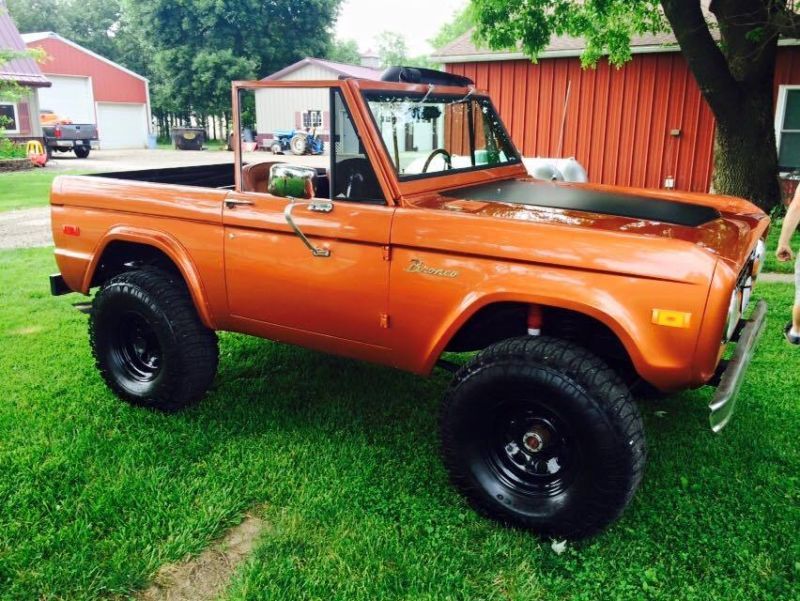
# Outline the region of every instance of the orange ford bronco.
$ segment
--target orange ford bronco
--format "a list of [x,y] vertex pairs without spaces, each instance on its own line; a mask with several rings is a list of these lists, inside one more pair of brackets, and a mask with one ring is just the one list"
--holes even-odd
[[[241,136],[234,136],[234,164],[57,178],[51,196],[55,254],[61,273],[51,277],[52,294],[97,290],[90,309],[89,336],[99,373],[117,396],[133,404],[170,411],[198,402],[213,382],[218,362],[217,330],[235,331],[427,375],[440,365],[454,373],[441,405],[440,431],[443,460],[455,486],[483,515],[549,536],[581,538],[597,531],[619,517],[640,484],[645,462],[644,426],[633,398],[648,391],[670,392],[707,385],[718,387],[709,410],[712,430],[724,428],[765,320],[766,304],[759,301],[748,320],[744,318],[764,257],[768,218],[754,204],[732,197],[545,181],[530,178],[490,99],[465,78],[427,70],[391,68],[381,80],[234,82],[233,91],[234,132],[242,131],[247,119],[263,132],[289,99],[325,103],[319,111],[302,112],[302,121],[325,139],[328,155],[299,157],[242,150]],[[735,343],[729,361],[722,354]]]

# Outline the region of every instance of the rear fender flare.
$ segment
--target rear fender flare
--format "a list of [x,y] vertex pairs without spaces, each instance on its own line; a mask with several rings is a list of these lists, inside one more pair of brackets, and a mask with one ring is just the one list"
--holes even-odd
[[163,252],[178,268],[187,286],[202,322],[210,329],[215,329],[215,321],[207,302],[207,297],[200,277],[187,249],[173,236],[165,232],[157,230],[126,226],[117,226],[112,228],[103,236],[92,254],[92,258],[86,271],[81,286],[81,292],[88,295],[90,286],[101,257],[110,243],[120,241],[135,243],[155,248]]

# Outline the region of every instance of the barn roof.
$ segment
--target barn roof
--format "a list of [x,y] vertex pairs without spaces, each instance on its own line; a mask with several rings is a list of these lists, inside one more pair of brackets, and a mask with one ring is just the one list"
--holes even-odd
[[[0,80],[12,81],[24,86],[33,87],[48,87],[52,84],[42,73],[35,60],[28,58],[17,58],[0,65]],[[0,0],[0,48],[18,51],[25,51],[26,47],[18,31],[5,6],[5,2]]]
[[25,44],[30,47],[43,40],[57,40],[99,60],[117,69],[143,81],[148,82],[147,78],[107,58],[94,52],[93,51],[54,32],[46,31],[44,32],[38,32],[22,34],[21,37]]
[[280,70],[262,79],[262,81],[268,81],[279,80],[289,74],[307,65],[316,65],[332,71],[336,73],[341,77],[347,77],[360,79],[379,80],[382,70],[363,66],[337,62],[319,58],[307,57]]
[[[511,50],[492,50],[477,44],[473,41],[474,30],[473,28],[433,54],[430,58],[437,62],[448,63],[511,60],[528,58],[521,49]],[[670,33],[647,34],[631,38],[631,54],[639,54],[661,52],[679,52],[680,48],[674,35]],[[537,58],[577,57],[581,55],[586,48],[585,39],[568,36],[552,37],[550,41]],[[787,39],[780,39],[778,45],[797,45],[799,40]],[[712,34],[715,38],[719,37],[718,29],[712,28]]]

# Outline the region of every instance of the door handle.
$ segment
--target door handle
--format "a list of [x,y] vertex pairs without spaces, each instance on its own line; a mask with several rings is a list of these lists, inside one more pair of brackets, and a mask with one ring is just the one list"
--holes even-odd
[[236,206],[246,205],[252,205],[255,203],[250,200],[231,198],[226,198],[225,203],[228,208],[232,209]]
[[291,197],[284,210],[284,217],[295,233],[315,257],[329,257],[332,252],[328,249],[314,246],[303,233],[296,224],[291,215],[293,208],[301,204],[309,204],[309,210],[316,212],[329,213],[333,210],[333,203],[329,201],[316,201],[309,203],[297,203]]

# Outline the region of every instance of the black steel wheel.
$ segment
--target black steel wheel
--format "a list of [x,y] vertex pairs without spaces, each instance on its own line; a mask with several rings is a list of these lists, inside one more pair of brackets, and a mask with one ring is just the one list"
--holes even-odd
[[544,337],[515,338],[490,346],[458,372],[444,400],[440,422],[443,459],[454,484],[475,508],[490,518],[544,535],[578,539],[594,534],[616,519],[630,502],[641,479],[645,461],[644,428],[638,411],[621,379],[597,357],[572,343]]
[[177,410],[200,400],[212,383],[217,368],[218,354],[216,335],[202,324],[184,283],[179,276],[154,268],[147,268],[121,274],[108,281],[94,299],[89,323],[90,339],[97,366],[107,385],[121,398],[130,403],[168,411]]
[[148,383],[154,381],[159,375],[163,359],[163,351],[154,326],[148,320],[141,310],[129,310],[121,315],[116,328],[110,334],[110,360],[111,368],[117,373],[117,377],[131,383]]

